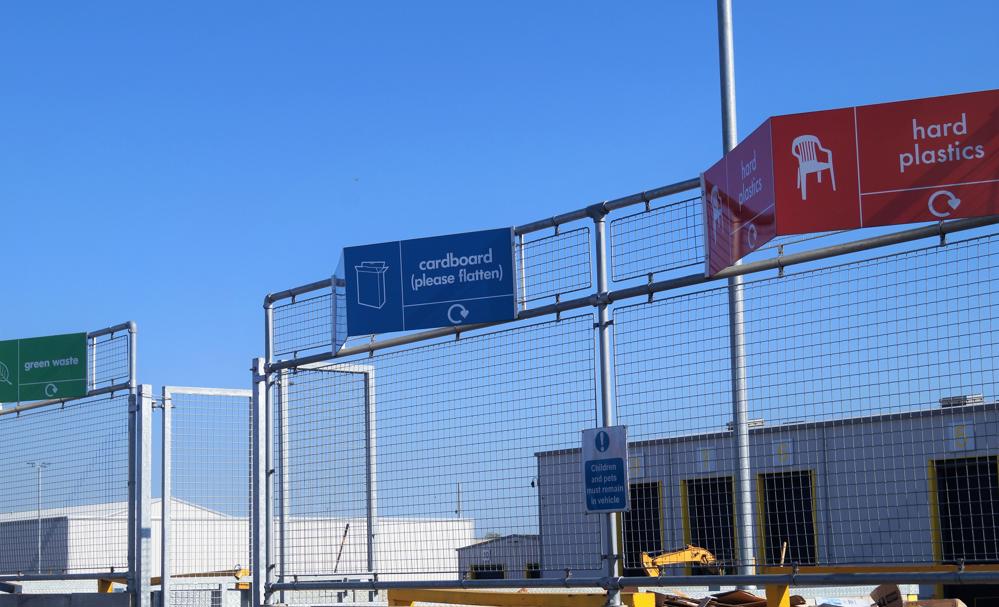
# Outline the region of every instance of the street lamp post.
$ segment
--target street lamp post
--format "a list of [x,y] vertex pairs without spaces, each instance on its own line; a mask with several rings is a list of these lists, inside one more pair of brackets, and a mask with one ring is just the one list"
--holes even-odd
[[41,522],[41,474],[42,470],[51,464],[48,462],[27,462],[27,465],[34,467],[36,471],[36,498],[37,542],[37,573],[41,574],[42,537]]

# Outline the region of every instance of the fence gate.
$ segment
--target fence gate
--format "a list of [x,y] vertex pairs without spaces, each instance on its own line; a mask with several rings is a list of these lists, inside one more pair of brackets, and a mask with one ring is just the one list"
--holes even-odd
[[162,456],[161,544],[160,548],[162,604],[207,607],[238,606],[251,563],[249,550],[250,462],[250,390],[164,386],[162,390]]

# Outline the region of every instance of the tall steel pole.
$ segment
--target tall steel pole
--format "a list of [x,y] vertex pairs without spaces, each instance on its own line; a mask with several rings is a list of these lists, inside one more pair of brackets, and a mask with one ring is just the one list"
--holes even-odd
[[47,462],[27,462],[27,465],[35,467],[36,473],[36,512],[37,534],[37,560],[36,567],[37,573],[41,573],[42,538],[41,521],[41,475],[42,469],[46,468],[51,464]]
[[[603,298],[608,291],[607,264],[606,224],[605,220],[606,210],[603,205],[595,205],[590,208],[595,228],[596,268],[597,290],[602,299],[598,307],[598,359],[600,386],[600,420],[604,428],[616,425],[616,407],[612,385],[613,377],[610,336],[609,300]],[[618,540],[618,532],[621,527],[621,515],[615,511],[605,514],[603,538],[603,546],[606,557],[605,573],[608,578],[615,578],[619,576],[618,567],[620,556],[620,548]],[[611,587],[608,591],[606,606],[617,607],[621,605],[620,589]]]
[[[739,573],[746,576],[755,573],[752,503],[752,489],[749,438],[747,392],[744,362],[745,358],[743,280],[742,275],[728,278],[728,296],[730,339],[730,359],[733,423],[738,471],[736,508],[739,533]],[[735,82],[732,8],[732,0],[717,0],[723,143],[723,152],[728,154],[737,144]]]

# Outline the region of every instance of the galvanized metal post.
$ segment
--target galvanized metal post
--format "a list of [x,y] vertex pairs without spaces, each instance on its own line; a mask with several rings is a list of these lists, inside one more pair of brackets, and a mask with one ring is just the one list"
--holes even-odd
[[[739,573],[743,575],[755,574],[755,549],[752,508],[752,488],[747,393],[745,362],[743,280],[742,275],[728,278],[728,292],[731,382],[733,423],[738,471],[736,494],[737,523],[739,542]],[[722,108],[723,152],[728,154],[737,144],[733,30],[731,0],[717,0],[720,75]]]
[[139,505],[137,480],[138,472],[136,464],[139,438],[138,431],[137,413],[140,408],[137,379],[137,362],[136,357],[137,335],[135,323],[131,321],[128,325],[129,337],[129,371],[128,384],[129,388],[128,435],[128,496],[127,519],[127,560],[128,564],[127,583],[127,590],[133,597],[134,602],[138,605],[138,598],[140,578],[138,574],[136,550],[138,544],[139,530],[136,522]]
[[[602,204],[591,209],[595,227],[596,267],[596,279],[599,302],[598,307],[598,325],[599,347],[598,362],[600,385],[600,416],[602,426],[606,427],[616,425],[616,411],[612,386],[613,377],[610,340],[609,300],[605,297],[608,291],[606,229],[605,217],[606,211]],[[605,518],[603,544],[606,560],[606,575],[610,578],[619,577],[620,548],[618,542],[618,533],[621,523],[620,513],[608,513]],[[620,588],[610,587],[607,594],[607,606],[621,606]]]
[[129,466],[134,467],[135,491],[135,531],[134,566],[133,570],[134,602],[135,607],[150,607],[151,543],[152,536],[151,517],[151,503],[152,433],[151,428],[152,406],[152,387],[146,383],[138,387],[134,410],[130,413],[134,419],[135,448],[134,457]]
[[[365,417],[366,485],[366,513],[367,535],[367,569],[373,580],[377,579],[376,543],[377,537],[377,453],[375,388],[374,369],[362,373],[365,384]],[[373,591],[369,593],[369,601],[374,601],[377,593]]]
[[161,596],[160,607],[169,607],[171,600],[170,592],[172,572],[170,546],[171,541],[172,495],[172,399],[169,389],[165,385],[162,389],[162,437],[161,452],[162,456],[161,497]]
[[253,571],[253,593],[255,606],[273,602],[265,587],[274,583],[272,519],[273,490],[272,427],[271,389],[268,366],[273,360],[273,304],[270,299],[265,298],[265,359],[254,359],[254,372],[252,414],[253,439],[252,446],[252,464],[259,467],[255,473],[251,471],[253,487],[253,511],[255,516],[263,518],[253,528],[253,535],[259,542],[253,549],[252,559],[255,564]]
[[[286,581],[286,552],[287,536],[288,496],[290,485],[288,471],[288,444],[289,440],[288,417],[288,370],[281,370],[278,375],[277,400],[276,404],[278,409],[277,428],[278,442],[277,440],[278,458],[276,472],[278,479],[278,516],[277,553],[278,581]],[[285,603],[285,594],[283,590],[279,594],[278,599],[280,603]]]
[[89,341],[90,349],[90,361],[88,361],[89,367],[89,384],[88,391],[96,388],[96,366],[95,362],[97,358],[97,337],[90,337]]
[[34,464],[36,468],[36,491],[37,535],[37,573],[41,573],[42,540],[41,523],[41,475],[42,465],[40,464]]
[[520,310],[527,310],[526,273],[526,260],[525,241],[524,234],[518,234],[518,243],[517,248],[519,252],[519,288]]
[[[273,551],[274,529],[274,514],[273,510],[274,502],[274,481],[275,473],[273,457],[274,432],[273,414],[274,408],[265,405],[264,418],[265,469],[264,521],[265,535],[264,551],[266,570],[266,584],[269,585],[275,581],[276,569],[274,565]],[[270,390],[269,385],[265,391],[270,398]]]
[[268,565],[267,560],[266,490],[267,478],[266,414],[268,391],[267,379],[264,360],[256,357],[253,361],[253,392],[251,409],[252,423],[251,457],[252,513],[251,526],[252,606],[259,607],[265,604],[267,599],[266,586]]

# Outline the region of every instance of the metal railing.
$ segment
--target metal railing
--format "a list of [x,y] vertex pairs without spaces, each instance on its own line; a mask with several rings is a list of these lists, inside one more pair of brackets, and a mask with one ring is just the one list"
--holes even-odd
[[[254,569],[259,601],[319,600],[293,593],[380,591],[388,588],[601,587],[714,585],[699,567],[663,568],[660,577],[642,577],[639,556],[700,541],[717,555],[725,584],[815,585],[880,582],[927,584],[999,582],[999,529],[986,529],[985,507],[999,511],[999,422],[994,413],[999,368],[992,327],[997,217],[959,220],[904,229],[831,234],[782,243],[710,278],[683,270],[700,263],[701,201],[681,195],[699,184],[689,180],[517,227],[522,304],[516,321],[352,340],[335,350],[336,296],[331,279],[269,295],[265,300],[265,358],[256,362],[254,407],[260,420],[273,422],[255,442],[266,449],[253,476],[257,506],[263,513],[275,499],[282,533],[267,533],[268,516],[255,517],[255,554],[272,556]],[[633,509],[618,518],[583,513],[578,431],[617,421],[630,427]],[[727,290],[719,281],[744,275],[743,359],[748,418],[740,422],[748,448],[740,458],[734,450]],[[370,368],[377,383],[335,377],[338,365]],[[738,494],[748,495],[752,526],[735,524]],[[378,390],[377,428],[364,413],[367,394]],[[939,405],[946,396],[986,394],[959,407]],[[307,349],[278,345],[295,334],[310,336]],[[605,224],[612,211],[638,205],[643,209]],[[961,491],[979,496],[971,505],[961,501]],[[269,464],[273,444],[281,460]],[[748,557],[738,546],[756,544]],[[277,490],[267,490],[272,469]],[[947,242],[964,231],[967,240]]]

